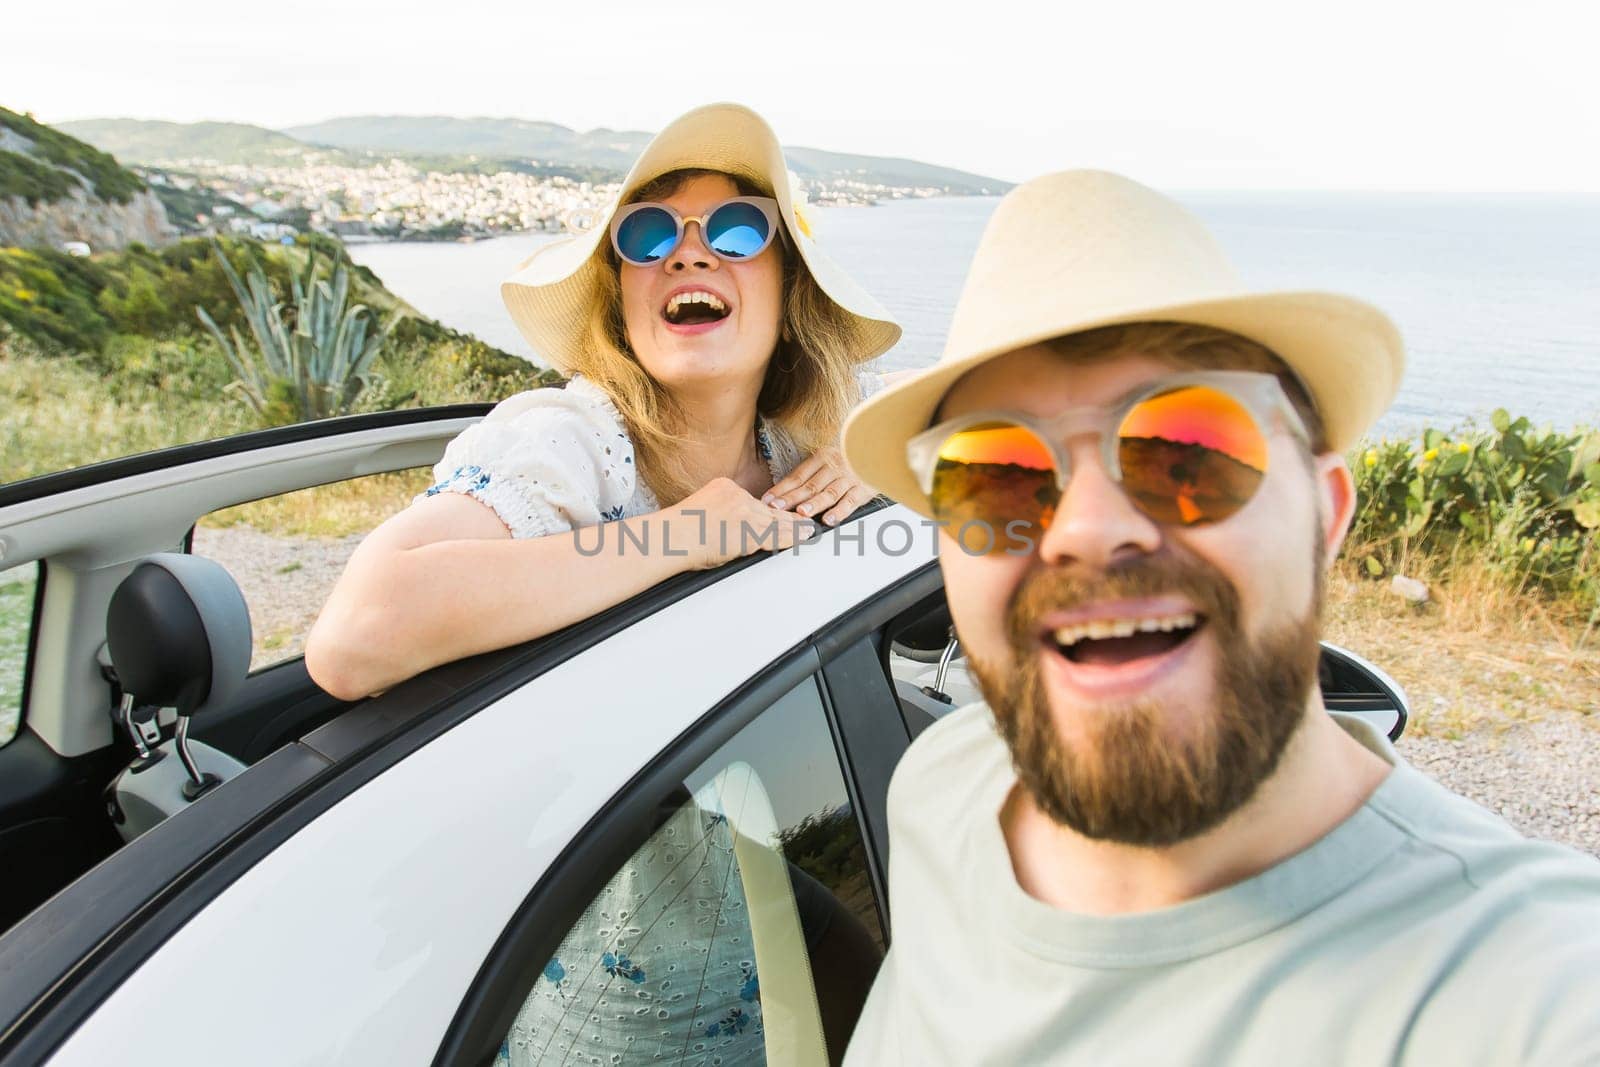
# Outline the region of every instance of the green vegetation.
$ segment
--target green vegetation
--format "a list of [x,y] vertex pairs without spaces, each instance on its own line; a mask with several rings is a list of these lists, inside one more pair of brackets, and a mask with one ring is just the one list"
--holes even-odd
[[0,571],[0,746],[10,741],[16,732],[20,715],[24,669],[31,626],[38,565],[31,563]]
[[[156,164],[185,160],[214,160],[219,162],[270,165],[298,164],[305,153],[314,151],[313,147],[282,133],[249,124],[215,122],[183,123],[126,119],[95,119],[59,123],[57,128],[131,163]],[[341,153],[330,152],[330,162],[348,162]]]
[[1600,526],[1600,432],[1534,431],[1528,420],[1497,410],[1489,430],[1470,428],[1452,433],[1429,428],[1418,441],[1385,441],[1358,450],[1351,459],[1361,502],[1347,552],[1373,578],[1425,569],[1446,574],[1468,568],[1507,592],[1531,592],[1576,610],[1592,627],[1600,618],[1600,559],[1595,532]]
[[778,843],[784,857],[826,886],[833,887],[848,879],[852,873],[865,867],[859,835],[853,814],[846,807],[807,814],[798,824],[778,831]]
[[[0,249],[0,483],[127,455],[256,429],[278,417],[263,418],[231,384],[236,378],[216,340],[204,332],[194,309],[203,306],[223,333],[250,328],[211,242],[192,238],[157,252],[136,245],[123,252],[78,259],[46,250]],[[349,297],[381,315],[403,314],[365,369],[368,385],[348,409],[357,412],[498,399],[560,377],[420,316],[386,290],[372,272],[351,262],[336,240],[307,234],[295,246],[256,246],[240,239],[219,243],[234,270],[247,274],[254,259],[277,300],[291,301],[297,275],[302,286],[313,255],[318,262],[318,284],[335,284],[338,271],[346,272]]]
[[[199,233],[206,229],[196,220],[198,215],[215,218],[220,207],[237,212],[244,209],[230,198],[207,187],[193,176],[182,172],[160,171],[145,171],[151,181],[150,188],[163,205],[169,220],[181,233],[190,234]],[[179,180],[189,179],[193,184],[187,190],[170,183],[172,179]],[[169,180],[161,183],[156,180],[158,176]]]
[[33,202],[58,200],[68,196],[76,183],[67,175],[56,169],[57,180],[46,179],[40,172],[44,163],[75,172],[89,182],[96,196],[104,200],[125,203],[146,187],[138,177],[118,164],[115,158],[55,129],[36,122],[27,116],[0,107],[0,125],[32,142],[31,158],[8,152],[0,153],[0,195],[20,195]]
[[[72,353],[99,353],[117,333],[157,337],[197,331],[193,308],[197,305],[220,310],[219,322],[243,325],[225,276],[204,240],[186,240],[156,252],[138,243],[119,253],[82,258],[47,249],[0,248],[0,319],[46,349]],[[280,258],[267,265],[276,280],[286,283],[290,269],[287,259]],[[230,240],[225,246],[236,265],[244,263],[246,241]]]
[[249,325],[256,346],[248,346],[237,327],[230,328],[231,342],[203,306],[196,312],[236,374],[238,388],[257,414],[271,426],[346,414],[369,383],[368,370],[402,313],[397,308],[386,322],[368,333],[375,319],[364,304],[350,305],[350,271],[336,262],[331,281],[318,278],[315,252],[308,256],[304,272],[292,279],[292,310],[280,302],[254,256],[245,280],[241,279],[218,244],[216,255]]
[[0,197],[21,197],[32,205],[68,198],[79,183],[63,170],[40,163],[27,156],[0,150]]
[[[260,429],[261,419],[244,400],[226,388],[234,377],[215,342],[197,334],[161,339],[116,334],[99,354],[51,354],[0,324],[0,484],[133,454]],[[552,380],[553,375],[460,334],[437,341],[420,337],[412,318],[400,324],[371,369],[372,384],[354,407],[359,412],[498,399]]]
[[[190,238],[157,251],[136,244],[121,252],[81,258],[46,249],[0,248],[0,320],[51,354],[100,353],[114,336],[123,333],[158,339],[201,333],[194,309],[203,306],[223,329],[248,327],[227,276],[207,240]],[[526,363],[420,316],[386,290],[370,270],[352,262],[337,239],[306,233],[292,246],[263,246],[243,238],[222,238],[220,243],[235,271],[249,271],[253,249],[268,280],[279,294],[289,295],[294,277],[312,253],[351,272],[353,298],[383,313],[398,309],[407,313],[390,340],[402,346],[455,344],[475,349],[474,359],[492,378],[528,368]]]

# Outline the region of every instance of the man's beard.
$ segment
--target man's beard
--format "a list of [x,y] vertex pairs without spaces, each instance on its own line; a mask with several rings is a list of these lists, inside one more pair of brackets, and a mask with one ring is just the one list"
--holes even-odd
[[[1031,572],[1019,587],[1009,607],[1008,628],[1014,667],[1007,673],[972,659],[969,664],[1010,748],[1020,783],[1050,819],[1088,838],[1147,847],[1172,845],[1207,831],[1247,802],[1274,770],[1303,717],[1318,665],[1322,567],[1316,566],[1317,593],[1307,616],[1273,630],[1257,643],[1244,637],[1236,591],[1220,573],[1199,559],[1163,554],[1089,578],[1058,567]],[[1045,614],[1085,604],[1176,593],[1188,597],[1206,624],[1189,641],[1208,634],[1219,657],[1210,708],[1200,708],[1197,721],[1175,722],[1176,711],[1152,701],[1060,709],[1074,718],[1075,743],[1065,740],[1053,717],[1039,656],[1059,653],[1041,650],[1038,622]]]

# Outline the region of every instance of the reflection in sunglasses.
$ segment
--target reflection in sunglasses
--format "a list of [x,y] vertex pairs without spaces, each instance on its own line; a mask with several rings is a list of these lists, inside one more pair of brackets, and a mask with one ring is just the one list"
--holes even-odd
[[[1242,508],[1259,490],[1268,462],[1267,440],[1248,408],[1226,392],[1207,386],[1183,386],[1140,401],[1127,412],[1117,430],[1116,457],[1124,490],[1137,508],[1159,523],[1184,526],[1222,521]],[[1051,521],[1062,490],[1054,452],[1031,427],[999,421],[975,425],[952,434],[938,447],[929,499],[935,515],[969,552],[990,553],[1005,549],[1005,534],[1020,532],[1037,540]]]

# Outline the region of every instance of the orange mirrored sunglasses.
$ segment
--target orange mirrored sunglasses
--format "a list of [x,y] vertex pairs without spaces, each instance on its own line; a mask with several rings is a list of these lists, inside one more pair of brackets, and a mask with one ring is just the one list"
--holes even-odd
[[[1258,372],[1218,371],[1169,376],[1146,384],[1108,407],[1073,408],[1047,420],[1009,411],[974,412],[937,425],[907,442],[908,461],[928,499],[934,516],[965,544],[978,543],[990,554],[1022,538],[1039,539],[1049,524],[1072,471],[1065,442],[1089,432],[1097,436],[1106,470],[1140,511],[1157,522],[1186,527],[1222,521],[1243,508],[1257,491],[1268,469],[1267,428],[1276,420],[1304,443],[1308,433],[1275,376]],[[985,541],[967,535],[974,524],[988,532]]]

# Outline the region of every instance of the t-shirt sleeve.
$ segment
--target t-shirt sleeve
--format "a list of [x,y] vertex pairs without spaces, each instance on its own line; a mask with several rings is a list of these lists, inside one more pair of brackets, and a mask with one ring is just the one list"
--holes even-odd
[[565,389],[545,388],[519,394],[499,403],[485,418],[453,439],[434,468],[434,484],[417,500],[447,492],[463,493],[490,507],[516,538],[540,537],[620,518],[638,483],[633,447],[612,407],[592,390],[573,383]]

